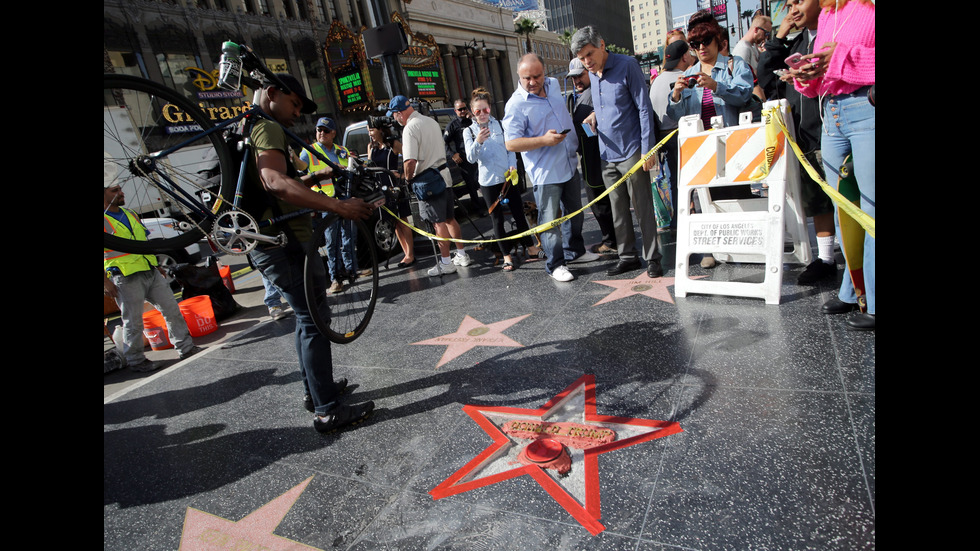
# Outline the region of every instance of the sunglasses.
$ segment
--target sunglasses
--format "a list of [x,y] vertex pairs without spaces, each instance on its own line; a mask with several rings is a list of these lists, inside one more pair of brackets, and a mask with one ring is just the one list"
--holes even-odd
[[316,130],[318,132],[324,132],[324,133],[332,131],[333,130],[325,127],[317,127]]
[[702,45],[706,47],[714,42],[714,37],[710,37],[704,41],[700,41],[694,40],[689,41],[689,45],[695,50],[700,49]]
[[464,112],[468,111],[468,108],[464,107],[460,108],[455,108],[455,111],[458,112]]
[[490,112],[490,108],[488,107],[486,108],[473,110],[474,113],[477,114],[487,113],[488,115]]

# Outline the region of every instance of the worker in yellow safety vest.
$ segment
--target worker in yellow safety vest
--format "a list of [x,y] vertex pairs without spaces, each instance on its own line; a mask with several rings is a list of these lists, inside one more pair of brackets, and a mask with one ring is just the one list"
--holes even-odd
[[[328,265],[331,280],[330,293],[340,293],[343,289],[343,279],[357,276],[358,272],[356,255],[354,249],[356,241],[356,228],[352,220],[339,220],[325,230]],[[335,143],[338,133],[336,123],[330,117],[322,117],[316,123],[316,141],[311,145],[319,154],[345,169],[349,166],[350,152],[344,147]],[[350,190],[345,188],[347,182],[339,178],[321,180],[311,189],[339,199],[346,199],[350,197]],[[300,155],[300,159],[308,164],[308,172],[312,174],[324,169],[328,165],[304,149]]]
[[[160,362],[151,361],[145,357],[142,337],[144,302],[148,301],[164,316],[170,340],[179,353],[180,360],[201,351],[194,343],[170,287],[163,277],[155,255],[130,254],[104,249],[104,293],[115,300],[119,307],[123,330],[123,343],[117,343],[127,366],[132,370],[139,372],[152,371],[162,366]],[[125,195],[119,184],[110,184],[104,188],[104,232],[128,239],[143,241],[148,240],[148,231],[135,213],[122,207],[125,203]]]

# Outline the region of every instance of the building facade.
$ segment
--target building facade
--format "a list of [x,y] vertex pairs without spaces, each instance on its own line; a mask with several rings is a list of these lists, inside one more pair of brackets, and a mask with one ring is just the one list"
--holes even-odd
[[[521,40],[514,32],[512,10],[465,0],[441,0],[434,2],[387,0],[104,0],[104,71],[143,76],[194,97],[214,87],[222,43],[227,40],[248,44],[270,69],[295,74],[318,105],[318,112],[299,121],[293,130],[312,137],[315,117],[332,115],[342,126],[363,118],[388,102],[391,96],[400,93],[428,100],[434,108],[450,105],[453,98],[467,96],[476,85],[491,89],[501,109],[516,85],[516,64],[521,51]],[[409,49],[399,56],[371,59],[366,57],[360,32],[394,21],[401,23],[408,36]],[[362,83],[353,95],[345,85],[351,82]]]
[[674,26],[670,0],[629,0],[630,18],[634,54],[657,53],[662,57],[667,34]]
[[542,3],[547,11],[547,29],[560,35],[565,31],[572,31],[590,25],[597,29],[607,45],[612,44],[625,48],[630,49],[633,42],[629,14],[629,5],[625,2],[604,2],[596,0],[543,0]]

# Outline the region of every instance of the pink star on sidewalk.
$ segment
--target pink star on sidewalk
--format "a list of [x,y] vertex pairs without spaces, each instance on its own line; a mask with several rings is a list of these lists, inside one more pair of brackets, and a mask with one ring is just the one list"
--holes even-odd
[[[651,298],[674,304],[673,298],[667,288],[674,285],[675,278],[669,277],[652,278],[643,272],[639,277],[628,280],[601,280],[592,282],[612,287],[616,290],[592,306],[614,301],[634,295],[644,295]],[[694,276],[689,279],[700,279],[708,276]]]
[[237,522],[229,520],[189,507],[187,508],[181,540],[180,549],[189,551],[219,549],[260,549],[301,551],[318,549],[277,535],[274,531],[313,478],[310,477],[277,498],[264,505]]
[[490,324],[484,324],[468,315],[467,314],[456,332],[431,339],[413,343],[415,345],[436,345],[447,346],[446,350],[436,367],[438,368],[468,351],[478,346],[522,347],[523,345],[506,336],[501,332],[531,315],[528,314]]

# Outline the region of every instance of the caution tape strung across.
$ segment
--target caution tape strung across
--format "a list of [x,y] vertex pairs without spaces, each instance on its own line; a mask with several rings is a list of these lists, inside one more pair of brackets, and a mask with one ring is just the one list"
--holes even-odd
[[[487,243],[518,239],[550,230],[559,226],[564,222],[581,213],[606,196],[628,179],[635,172],[643,167],[644,163],[660,150],[664,144],[672,138],[678,131],[674,130],[657,144],[636,163],[616,182],[593,200],[574,212],[537,226],[521,233],[499,239],[476,240],[447,238],[434,235],[412,225],[399,217],[386,206],[381,207],[400,223],[415,232],[428,238],[441,241],[449,241],[459,243],[470,243],[474,244]],[[505,176],[512,184],[516,185],[517,175],[516,171],[509,171]]]
[[[871,237],[875,238],[875,219],[866,213],[830,186],[809,163],[786,127],[777,109],[768,109],[764,113],[768,125],[778,124],[793,149],[801,164],[811,177],[832,200],[838,206],[862,226]],[[767,132],[767,140],[776,133]]]

